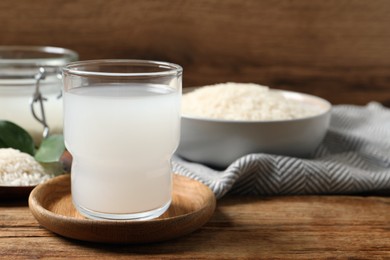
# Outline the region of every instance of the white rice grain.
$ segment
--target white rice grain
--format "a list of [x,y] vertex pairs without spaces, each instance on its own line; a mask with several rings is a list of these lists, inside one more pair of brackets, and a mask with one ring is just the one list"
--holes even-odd
[[307,117],[319,112],[306,107],[298,101],[285,98],[280,92],[271,90],[268,87],[249,83],[224,83],[209,86],[205,86],[183,95],[182,104],[182,114],[186,116],[230,120],[260,121],[293,119]]
[[0,150],[0,186],[31,186],[36,185],[45,181],[54,176],[46,173],[42,165],[37,162],[30,154],[23,153],[18,150],[10,148],[4,148]]

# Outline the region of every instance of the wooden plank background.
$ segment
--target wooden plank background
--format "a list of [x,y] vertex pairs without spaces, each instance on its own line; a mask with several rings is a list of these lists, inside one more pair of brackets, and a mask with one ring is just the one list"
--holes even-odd
[[112,58],[131,58],[152,59],[176,62],[184,67],[184,85],[188,87],[228,81],[261,83],[276,88],[295,90],[322,96],[335,104],[343,103],[364,104],[374,99],[390,106],[390,1],[382,0],[371,1],[361,0],[302,0],[298,1],[282,0],[142,0],[71,0],[1,0],[0,5],[0,45],[47,45],[67,47],[78,51],[83,59]]

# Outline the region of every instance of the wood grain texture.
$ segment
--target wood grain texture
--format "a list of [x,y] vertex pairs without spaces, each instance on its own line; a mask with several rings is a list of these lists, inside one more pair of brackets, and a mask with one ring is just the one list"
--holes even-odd
[[385,0],[370,1],[362,0],[303,0],[299,1],[279,0],[194,0],[132,0],[78,0],[74,1],[58,0],[2,0],[0,4],[0,45],[51,45],[71,48],[79,52],[82,59],[111,58],[134,58],[163,60],[178,63],[184,67],[184,86],[194,86],[229,81],[262,83],[272,87],[305,92],[321,96],[335,103],[364,104],[374,99],[390,106],[390,29],[390,2]]
[[173,175],[173,183],[172,202],[169,208],[163,215],[156,219],[145,221],[109,221],[85,219],[75,208],[72,202],[70,184],[70,175],[62,175],[51,180],[44,184],[39,186],[33,190],[29,198],[29,207],[32,213],[41,225],[45,227],[49,230],[66,237],[86,241],[108,243],[141,243],[163,241],[179,237],[190,233],[204,225],[210,218],[214,212],[216,203],[215,196],[209,188],[201,183],[183,176]]
[[9,259],[30,259],[39,258],[74,259],[107,258],[119,259],[131,257],[147,259],[220,258],[303,259],[326,259],[338,257],[356,259],[390,258],[390,199],[385,197],[313,196],[291,196],[289,197],[226,197],[219,201],[216,211],[210,221],[199,230],[187,236],[167,242],[141,245],[104,245],[77,241],[59,237],[39,226],[29,211],[26,205],[8,202],[0,202],[0,258]]

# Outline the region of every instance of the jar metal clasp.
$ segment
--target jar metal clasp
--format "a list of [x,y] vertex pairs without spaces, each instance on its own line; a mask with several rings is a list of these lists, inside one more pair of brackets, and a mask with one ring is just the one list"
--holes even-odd
[[[48,99],[44,97],[40,89],[41,81],[46,79],[46,76],[55,74],[60,81],[62,78],[61,70],[59,68],[45,67],[40,67],[37,74],[34,75],[35,83],[35,89],[31,100],[30,101],[30,108],[33,116],[37,121],[43,125],[43,133],[42,135],[44,139],[48,137],[50,132],[50,128],[47,122],[45,111],[44,102]],[[38,103],[38,110],[40,110],[40,117],[37,113],[35,103]],[[59,100],[62,96],[62,90],[57,97]]]
[[[33,94],[33,96],[30,102],[30,106],[32,114],[33,114],[34,118],[42,124],[44,128],[42,136],[44,137],[42,138],[47,138],[49,134],[50,130],[50,129],[47,123],[44,106],[44,101],[48,100],[46,98],[42,96],[42,94],[40,90],[40,81],[46,78],[46,71],[43,67],[39,67],[39,72],[35,75],[35,90]],[[41,117],[38,116],[35,110],[35,106],[33,105],[38,102],[40,113],[41,113]]]

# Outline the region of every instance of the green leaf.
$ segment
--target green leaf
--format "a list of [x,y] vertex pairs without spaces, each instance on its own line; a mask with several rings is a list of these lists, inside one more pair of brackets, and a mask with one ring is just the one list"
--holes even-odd
[[7,148],[8,146],[1,140],[1,136],[0,138],[0,148]]
[[47,163],[59,161],[60,158],[65,150],[64,139],[65,138],[61,135],[50,135],[50,136],[43,140],[36,154],[35,153],[35,158],[37,161]]
[[61,175],[63,172],[64,174],[64,169],[62,163],[57,161],[58,162],[54,162],[46,163],[40,162],[41,166],[43,167],[45,172],[48,174],[56,176]]
[[25,130],[16,124],[9,121],[4,120],[0,120],[0,148],[13,148],[29,154],[34,156],[35,149],[33,140],[30,134]]

